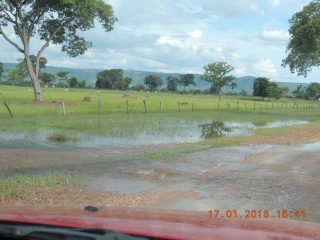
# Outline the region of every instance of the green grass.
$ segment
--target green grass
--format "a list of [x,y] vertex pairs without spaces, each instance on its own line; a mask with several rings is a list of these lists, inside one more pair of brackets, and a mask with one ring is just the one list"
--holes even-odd
[[[114,91],[101,91],[85,89],[71,89],[67,92],[63,89],[57,89],[47,88],[43,89],[43,95],[46,102],[42,104],[33,103],[33,89],[24,87],[0,86],[0,131],[11,132],[23,130],[51,129],[59,133],[66,130],[108,135],[121,131],[128,133],[135,132],[145,128],[157,129],[161,128],[161,123],[165,121],[192,121],[203,120],[226,121],[252,122],[262,125],[267,122],[279,120],[303,120],[314,121],[320,118],[320,109],[318,103],[301,100],[282,99],[278,101],[278,107],[276,102],[268,102],[264,102],[259,98],[245,98],[230,96],[223,96],[221,103],[216,96],[208,95],[186,95],[163,93],[132,92]],[[59,101],[63,98],[66,105],[66,117],[62,116],[61,104],[50,102]],[[2,101],[6,101],[13,112],[13,119],[9,114]],[[98,108],[99,94],[102,101],[102,115],[98,115]],[[147,100],[148,113],[144,115],[143,99]],[[126,114],[126,99],[128,95],[130,113]],[[89,95],[93,101],[87,103],[82,100]],[[178,111],[178,102],[187,104],[181,106],[181,112]],[[163,106],[163,112],[160,114],[160,100]],[[293,108],[293,104],[298,104],[298,108]],[[192,112],[192,103],[194,103],[194,111]],[[237,110],[237,102],[239,102],[239,110]],[[313,108],[308,108],[311,103]]]
[[64,142],[73,141],[73,142],[77,141],[77,139],[73,137],[68,136],[64,134],[56,133],[53,134],[49,136],[48,135],[48,140],[54,142],[59,142],[63,143]]
[[181,144],[173,148],[167,148],[144,153],[138,153],[133,155],[133,159],[136,160],[166,160],[180,156],[198,151],[204,150],[204,149],[208,148],[207,146],[199,144],[200,143],[194,143],[190,144]]
[[6,199],[17,199],[21,197],[25,194],[31,189],[35,189],[39,190],[52,187],[59,185],[65,185],[70,184],[71,178],[69,174],[61,173],[51,173],[46,175],[18,175],[10,177],[4,179],[0,179],[0,202],[2,202]]

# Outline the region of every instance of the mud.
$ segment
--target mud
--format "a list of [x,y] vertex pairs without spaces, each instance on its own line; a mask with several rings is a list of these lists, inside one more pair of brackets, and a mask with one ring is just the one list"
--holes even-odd
[[55,171],[68,171],[76,180],[76,185],[47,191],[42,193],[37,192],[37,198],[33,199],[31,194],[25,199],[7,200],[12,203],[79,204],[91,203],[101,205],[142,206],[146,207],[208,211],[210,209],[218,209],[222,210],[233,209],[240,211],[248,209],[267,209],[274,212],[278,209],[299,210],[305,210],[307,217],[299,220],[320,222],[320,211],[319,207],[320,193],[320,142],[306,144],[278,145],[253,145],[229,147],[203,150],[164,161],[156,160],[136,160],[132,157],[134,153],[145,152],[169,148],[165,145],[125,147],[109,147],[94,149],[75,150],[71,149],[56,150],[44,149],[0,149],[0,176],[4,177],[16,174],[45,173]]

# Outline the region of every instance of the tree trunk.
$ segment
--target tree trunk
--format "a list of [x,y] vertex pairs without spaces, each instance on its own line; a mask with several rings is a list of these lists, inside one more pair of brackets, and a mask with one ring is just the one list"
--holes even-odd
[[28,73],[33,82],[34,90],[34,101],[42,102],[43,100],[41,92],[41,89],[40,82],[33,68],[32,63],[29,56],[29,51],[25,50],[25,55],[26,63],[28,71]]

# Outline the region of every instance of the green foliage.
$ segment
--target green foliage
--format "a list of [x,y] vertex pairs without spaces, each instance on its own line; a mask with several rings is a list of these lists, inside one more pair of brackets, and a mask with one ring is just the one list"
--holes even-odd
[[306,92],[306,98],[308,99],[312,99],[316,97],[320,92],[320,83],[312,82],[314,83],[312,83],[307,87]]
[[290,27],[289,31],[290,35],[290,41],[287,47],[287,51],[288,55],[283,61],[283,66],[289,66],[292,73],[297,73],[298,75],[302,75],[306,77],[308,72],[311,71],[312,67],[320,65],[320,0],[315,0],[304,7],[302,11],[296,13],[290,20]]
[[259,96],[264,98],[268,96],[268,94],[267,89],[270,83],[268,78],[262,77],[260,77],[255,79],[253,89],[253,96]]
[[97,76],[96,87],[102,89],[112,89],[127,90],[132,80],[130,77],[124,77],[123,74],[123,70],[121,69],[112,69],[108,70],[105,70],[98,73]]
[[292,93],[294,94],[296,98],[303,99],[306,97],[306,88],[301,85],[299,85]]
[[248,92],[246,90],[242,89],[240,92],[240,96],[248,96]]
[[212,83],[210,90],[210,92],[214,92],[219,94],[219,101],[220,99],[221,91],[222,87],[226,86],[230,86],[235,79],[235,77],[231,75],[229,75],[234,69],[232,66],[225,62],[216,62],[208,64],[204,67],[204,71],[203,78],[204,80]]
[[78,88],[78,79],[74,77],[72,77],[68,79],[68,83],[70,88]]
[[278,87],[278,85],[274,82],[270,82],[266,90],[267,94],[267,97],[272,98],[280,99],[282,93],[282,89]]
[[58,77],[59,85],[59,86],[64,87],[65,87],[67,80],[67,75],[70,73],[67,71],[58,71],[60,72],[56,73],[57,79]]
[[178,82],[177,80],[178,84],[179,84],[183,86],[184,86],[184,88],[190,85],[196,86],[196,82],[194,80],[194,75],[192,74],[183,74],[185,75],[180,75],[179,78]]
[[260,78],[255,79],[254,83],[253,96],[259,96],[264,98],[266,97],[280,99],[283,90],[274,82],[270,82],[268,78],[262,77],[258,77]]
[[26,77],[26,76],[25,72],[21,71],[22,70],[18,67],[14,69],[9,72],[8,76],[8,80],[13,86],[23,82],[25,77]]
[[132,78],[128,77],[124,77],[126,78],[123,78],[123,80],[117,83],[116,88],[120,90],[128,90],[130,85],[132,81]]
[[179,79],[177,77],[169,76],[167,78],[167,90],[170,92],[175,92],[177,91],[177,87]]
[[[30,1],[32,0],[20,1],[0,1],[0,35],[10,44],[26,56],[26,62],[28,66],[27,70],[34,86],[34,97],[36,101],[42,101],[41,89],[38,77],[39,73],[39,59],[44,50],[52,43],[57,45],[61,45],[62,52],[66,52],[70,57],[75,57],[85,53],[92,44],[83,38],[79,33],[94,28],[96,22],[100,22],[106,32],[111,31],[117,18],[113,16],[113,11],[111,6],[102,0],[56,0],[50,1],[38,0]],[[45,42],[39,47],[35,58],[29,58],[30,50],[34,48],[30,46],[31,39],[37,34],[41,37],[39,38]],[[12,27],[14,32],[21,43],[16,42],[8,37],[2,29]],[[36,64],[36,67],[31,67],[34,63]]]
[[137,91],[144,91],[145,90],[145,86],[142,84],[138,84],[134,86],[130,89]]
[[46,85],[53,83],[55,81],[56,77],[54,74],[48,73],[41,73],[40,76],[40,80]]
[[161,78],[157,75],[149,75],[144,78],[144,83],[150,91],[154,91],[157,90],[161,85],[162,87],[163,82]]

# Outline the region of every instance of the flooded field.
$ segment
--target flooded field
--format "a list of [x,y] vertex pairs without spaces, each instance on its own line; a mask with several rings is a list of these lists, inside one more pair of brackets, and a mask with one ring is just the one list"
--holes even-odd
[[221,137],[248,136],[254,134],[254,129],[261,128],[271,128],[304,124],[309,123],[306,121],[301,121],[297,120],[293,121],[254,122],[247,122],[225,121],[225,122],[205,120],[198,121],[175,120],[177,121],[156,122],[138,125],[129,130],[123,129],[113,129],[109,134],[105,135],[92,134],[78,131],[65,131],[41,129],[33,130],[17,130],[14,132],[0,132],[0,147],[40,147],[60,148],[71,147],[87,147],[91,148],[105,146],[128,146],[152,144],[165,144],[186,143],[197,142],[202,140]]
[[[21,174],[45,174],[59,172],[68,172],[76,182],[76,188],[71,190],[70,197],[64,189],[63,193],[75,202],[86,193],[94,203],[94,193],[98,193],[99,198],[96,203],[115,205],[148,207],[207,211],[211,209],[235,209],[239,211],[247,209],[266,209],[273,211],[279,209],[298,210],[306,210],[306,218],[301,220],[320,222],[320,212],[317,208],[320,197],[320,145],[317,134],[318,124],[311,130],[299,129],[295,135],[300,142],[288,145],[268,144],[235,146],[231,147],[214,148],[198,145],[186,153],[182,151],[176,155],[167,155],[163,158],[151,158],[153,152],[163,154],[185,148],[189,142],[196,142],[205,139],[213,139],[221,137],[246,136],[254,134],[254,129],[297,125],[308,123],[304,121],[242,122],[231,121],[183,121],[156,122],[125,131],[115,129],[108,135],[101,136],[82,132],[49,130],[21,131],[0,134],[0,179]],[[303,134],[307,134],[305,139],[312,143],[300,144]],[[107,201],[103,193],[111,194],[111,198]],[[136,158],[137,154],[146,154],[144,158]],[[69,203],[64,200],[57,200],[57,203]],[[85,187],[80,191],[77,187]]]

